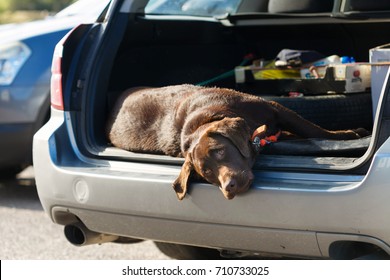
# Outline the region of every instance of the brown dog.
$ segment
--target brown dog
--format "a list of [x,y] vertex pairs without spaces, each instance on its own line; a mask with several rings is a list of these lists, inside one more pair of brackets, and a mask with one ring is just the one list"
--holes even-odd
[[326,130],[304,119],[294,112],[275,102],[265,100],[259,97],[238,92],[230,89],[201,87],[190,85],[180,85],[160,88],[135,88],[124,92],[117,102],[108,122],[108,135],[111,142],[114,146],[135,152],[162,154],[185,158],[180,174],[172,185],[180,201],[186,194],[190,174],[194,172],[212,184],[219,186],[224,196],[228,199],[232,199],[238,194],[246,191],[250,186],[254,177],[251,170],[258,152],[251,140],[252,133],[261,126],[267,128],[258,133],[258,138],[264,138],[282,131],[282,135],[292,134],[305,138],[348,139],[353,139],[368,135],[365,130],[356,130],[332,131]]

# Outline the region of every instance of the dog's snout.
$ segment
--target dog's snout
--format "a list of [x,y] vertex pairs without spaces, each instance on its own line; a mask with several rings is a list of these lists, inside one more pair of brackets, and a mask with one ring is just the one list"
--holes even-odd
[[237,183],[235,179],[232,178],[226,182],[222,187],[226,192],[231,193],[235,193],[237,189]]

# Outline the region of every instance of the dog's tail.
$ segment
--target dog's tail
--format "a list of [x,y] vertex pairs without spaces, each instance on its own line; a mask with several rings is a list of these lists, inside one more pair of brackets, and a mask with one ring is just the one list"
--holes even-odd
[[368,131],[362,128],[354,130],[340,130],[334,131],[325,129],[305,119],[299,115],[295,112],[289,109],[274,101],[269,101],[272,103],[273,107],[277,109],[278,115],[278,120],[279,124],[283,130],[290,132],[300,137],[309,138],[319,138],[339,140],[357,139],[369,135]]

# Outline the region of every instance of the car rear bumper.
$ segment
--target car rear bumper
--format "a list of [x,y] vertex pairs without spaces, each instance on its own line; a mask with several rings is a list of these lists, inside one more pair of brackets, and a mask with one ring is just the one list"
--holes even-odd
[[365,177],[355,176],[255,171],[256,180],[249,192],[230,201],[224,199],[218,188],[202,183],[195,183],[191,185],[189,193],[183,201],[178,201],[171,185],[180,170],[180,165],[168,164],[134,162],[105,159],[86,158],[76,147],[70,124],[65,122],[64,113],[54,110],[51,120],[34,136],[34,166],[38,192],[44,208],[55,223],[66,225],[69,221],[66,215],[76,215],[90,230],[116,235],[209,247],[237,250],[322,257],[326,257],[328,249],[331,243],[347,236],[349,240],[370,242],[390,253],[390,225],[387,221],[390,211],[387,201],[390,196],[388,185],[386,163],[390,161],[386,152],[377,154],[373,161],[370,174]]

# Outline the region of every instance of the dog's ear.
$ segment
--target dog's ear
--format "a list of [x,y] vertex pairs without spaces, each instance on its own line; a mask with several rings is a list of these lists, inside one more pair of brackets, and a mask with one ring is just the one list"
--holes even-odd
[[179,200],[183,200],[186,194],[188,186],[189,179],[191,174],[193,170],[192,158],[190,153],[188,153],[186,157],[180,173],[177,179],[173,182],[173,187]]
[[245,158],[249,158],[251,156],[250,145],[247,144],[250,140],[250,135],[249,128],[247,124],[243,118],[237,117],[233,118],[227,117],[215,123],[208,129],[208,134],[220,134],[225,137],[231,140],[240,152]]

